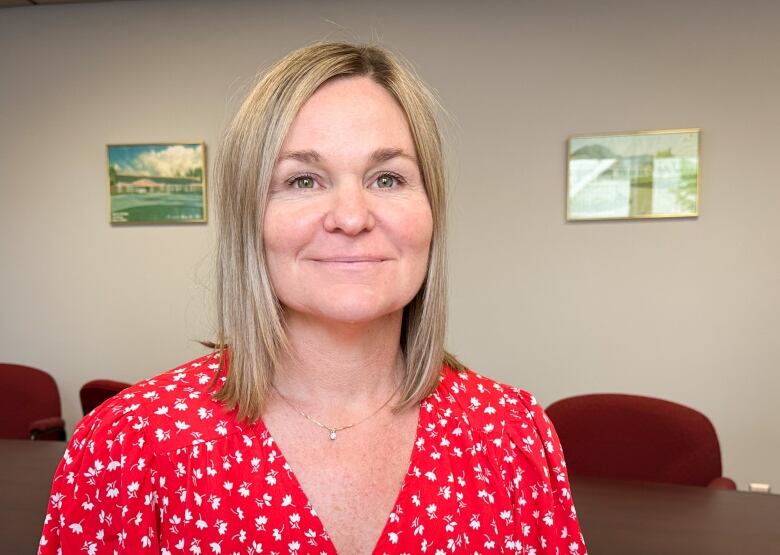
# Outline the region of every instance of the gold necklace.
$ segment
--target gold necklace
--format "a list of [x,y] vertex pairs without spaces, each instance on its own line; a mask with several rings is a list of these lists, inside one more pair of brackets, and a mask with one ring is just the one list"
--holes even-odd
[[270,384],[274,390],[284,402],[288,405],[295,411],[308,420],[320,427],[329,431],[329,437],[333,442],[337,437],[337,432],[354,427],[366,421],[378,413],[387,406],[399,390],[403,382],[401,382],[388,399],[378,408],[367,416],[356,422],[347,425],[332,427],[320,422],[297,407],[278,390],[274,384]]

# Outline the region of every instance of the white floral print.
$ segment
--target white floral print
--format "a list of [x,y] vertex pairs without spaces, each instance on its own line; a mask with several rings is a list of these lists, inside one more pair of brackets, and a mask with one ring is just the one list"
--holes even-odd
[[[85,417],[78,427],[56,472],[38,555],[73,554],[157,553],[171,555],[332,554],[336,552],[318,517],[262,421],[252,424],[241,422],[212,398],[209,386],[219,366],[218,354],[211,354],[129,388]],[[417,434],[408,472],[373,553],[380,554],[412,554],[495,553],[585,555],[585,548],[576,516],[560,446],[554,429],[532,395],[467,371],[458,373],[444,366],[439,386],[421,405]]]

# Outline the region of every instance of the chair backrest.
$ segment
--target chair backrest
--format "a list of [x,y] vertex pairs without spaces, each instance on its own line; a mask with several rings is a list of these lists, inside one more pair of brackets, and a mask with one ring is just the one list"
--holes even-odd
[[0,438],[9,439],[30,439],[30,424],[37,420],[55,417],[61,417],[61,404],[57,385],[52,376],[42,370],[22,365],[6,363],[0,363]]
[[80,390],[80,399],[84,416],[107,400],[131,385],[132,384],[116,381],[99,379],[101,380],[93,380],[83,385]]
[[705,486],[722,473],[720,448],[715,429],[707,417],[693,409],[670,401],[634,395],[618,394],[590,394],[563,399],[550,405],[546,411],[560,438],[568,468],[571,473],[602,477]]

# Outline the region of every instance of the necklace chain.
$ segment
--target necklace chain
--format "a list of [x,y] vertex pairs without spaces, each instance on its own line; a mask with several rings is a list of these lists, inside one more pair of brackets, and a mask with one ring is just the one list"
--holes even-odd
[[341,426],[329,426],[317,420],[296,406],[279,391],[274,384],[271,384],[274,390],[284,402],[292,408],[296,412],[311,422],[320,427],[329,431],[329,437],[333,442],[337,437],[337,432],[352,428],[368,420],[377,414],[386,407],[400,389],[402,382],[393,392],[389,398],[379,407],[374,411],[365,417],[353,423]]

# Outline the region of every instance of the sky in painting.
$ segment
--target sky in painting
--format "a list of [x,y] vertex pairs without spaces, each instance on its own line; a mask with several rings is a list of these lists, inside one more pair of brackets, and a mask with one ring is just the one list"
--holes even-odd
[[166,145],[108,145],[109,165],[115,168],[118,173],[135,175],[169,177],[186,176],[190,170],[203,167],[203,148],[201,144],[182,144]]

